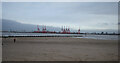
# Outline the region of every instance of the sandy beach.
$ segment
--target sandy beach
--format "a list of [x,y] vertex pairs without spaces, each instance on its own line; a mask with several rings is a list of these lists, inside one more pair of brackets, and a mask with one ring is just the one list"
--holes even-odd
[[118,41],[116,40],[100,40],[90,39],[78,38],[62,37],[19,37],[15,38],[17,39],[16,43],[13,42],[13,38],[3,38],[2,41],[3,39],[2,54],[3,52],[2,60],[5,61],[117,61],[118,59]]

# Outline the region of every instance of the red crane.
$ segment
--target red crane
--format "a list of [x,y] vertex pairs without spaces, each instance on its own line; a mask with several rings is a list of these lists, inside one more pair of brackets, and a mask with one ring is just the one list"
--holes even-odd
[[42,32],[45,33],[46,33],[46,27],[47,26],[43,27]]
[[80,34],[80,27],[78,30],[78,34]]
[[68,33],[70,33],[70,29],[68,27]]
[[37,27],[38,33],[40,31],[39,26],[38,24]]

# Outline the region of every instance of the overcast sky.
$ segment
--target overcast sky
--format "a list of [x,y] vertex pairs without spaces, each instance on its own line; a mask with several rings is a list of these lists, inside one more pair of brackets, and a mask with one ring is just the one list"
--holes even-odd
[[76,29],[78,29],[80,27],[82,29],[101,29],[101,30],[105,29],[117,30],[118,26],[118,3],[116,2],[70,2],[57,2],[59,3],[53,2],[48,2],[44,3],[42,2],[37,3],[33,2],[20,2],[22,3],[14,2],[3,2],[2,5],[3,14],[2,18],[5,19],[14,20],[18,22],[30,24],[41,25],[45,25],[58,27],[65,26],[70,27]]

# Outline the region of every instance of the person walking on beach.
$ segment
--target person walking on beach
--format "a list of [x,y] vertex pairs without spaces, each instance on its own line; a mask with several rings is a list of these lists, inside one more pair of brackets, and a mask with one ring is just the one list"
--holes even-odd
[[15,44],[16,40],[14,37],[14,42]]

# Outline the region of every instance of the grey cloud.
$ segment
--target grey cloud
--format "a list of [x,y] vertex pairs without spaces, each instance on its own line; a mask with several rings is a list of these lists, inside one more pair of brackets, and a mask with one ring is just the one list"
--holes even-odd
[[[28,23],[36,24],[57,24],[59,27],[59,24],[68,25],[70,25],[72,28],[75,24],[77,30],[77,27],[82,26],[83,26],[84,29],[86,29],[90,27],[90,28],[94,29],[94,27],[99,28],[104,27],[105,29],[104,25],[105,26],[109,26],[107,27],[105,28],[113,29],[114,29],[112,25],[114,24],[111,24],[114,20],[116,23],[116,17],[112,15],[117,15],[117,2],[76,2],[68,3],[64,2],[60,3],[62,2],[56,3],[57,2],[51,3],[42,2],[36,3],[25,3],[21,2],[23,3],[3,3],[3,18],[6,19],[11,19],[16,20],[20,22],[24,22],[30,24]],[[96,26],[96,23],[100,23],[99,25],[97,24]],[[110,24],[108,24],[109,22]],[[53,25],[55,26],[57,25]]]
[[[88,2],[84,2],[80,3],[75,3],[78,5],[74,7],[74,5],[66,9],[72,10],[67,12],[71,12],[70,13],[72,12],[75,13],[83,12],[81,13],[95,14],[99,14],[112,15],[117,15],[118,14],[117,11],[118,7],[118,3],[116,2],[93,2],[89,3]],[[73,2],[73,4],[74,4],[74,3]]]

